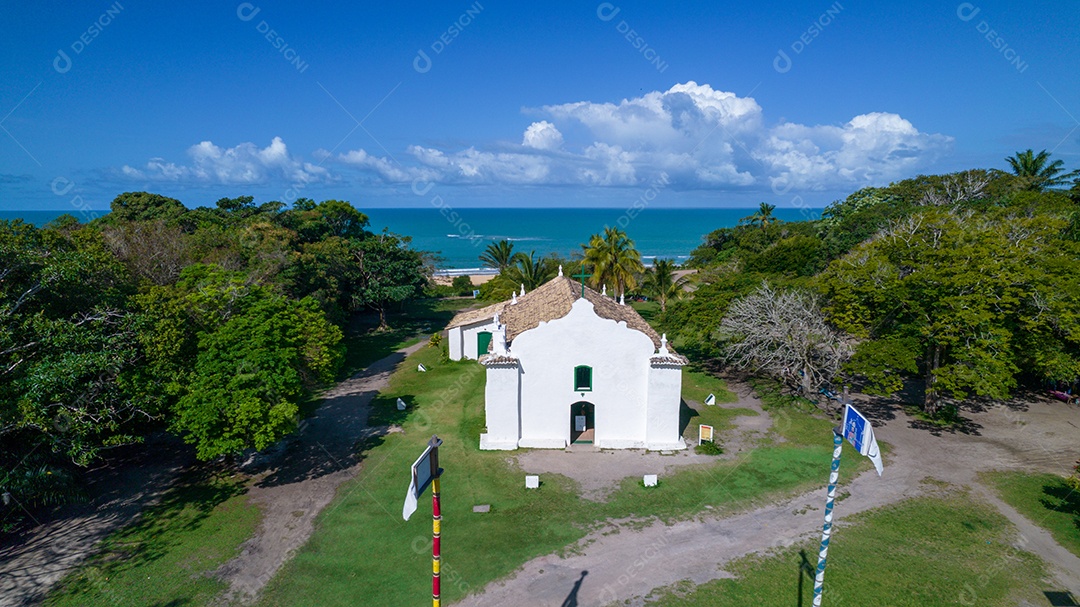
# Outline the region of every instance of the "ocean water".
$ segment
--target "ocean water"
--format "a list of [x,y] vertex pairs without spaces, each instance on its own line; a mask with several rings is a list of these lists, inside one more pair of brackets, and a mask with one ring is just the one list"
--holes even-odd
[[[490,242],[503,239],[513,242],[515,250],[540,254],[555,253],[568,257],[582,251],[581,246],[593,234],[602,232],[607,225],[625,230],[646,262],[659,258],[684,261],[707,233],[718,228],[735,226],[741,218],[754,214],[755,209],[672,209],[646,208],[632,217],[623,209],[591,208],[538,208],[516,209],[488,208],[424,208],[412,209],[375,208],[362,210],[369,216],[372,231],[386,230],[411,237],[413,248],[436,252],[442,257],[441,267],[449,269],[476,268],[480,266],[479,256]],[[60,215],[63,211],[0,211],[0,219],[20,218],[37,225],[43,225]],[[820,216],[820,209],[776,209],[775,216],[786,221],[797,221]]]

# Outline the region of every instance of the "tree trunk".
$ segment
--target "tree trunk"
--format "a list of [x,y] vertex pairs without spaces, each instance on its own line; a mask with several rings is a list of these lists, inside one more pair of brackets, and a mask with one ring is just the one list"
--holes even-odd
[[386,321],[385,308],[384,304],[380,303],[378,306],[379,318],[379,325],[378,329],[379,331],[390,329]]
[[927,354],[924,399],[923,410],[930,415],[936,415],[939,408],[939,396],[935,387],[936,379],[935,371],[940,365],[941,346],[934,345]]

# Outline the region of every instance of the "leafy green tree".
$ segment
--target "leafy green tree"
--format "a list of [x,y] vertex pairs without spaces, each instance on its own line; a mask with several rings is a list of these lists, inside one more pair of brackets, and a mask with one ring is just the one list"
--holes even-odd
[[485,251],[480,255],[480,259],[483,263],[484,267],[491,268],[502,271],[514,262],[513,243],[504,239],[499,241],[490,243],[485,249]]
[[199,459],[207,459],[237,453],[248,448],[263,449],[295,430],[299,403],[306,387],[332,380],[341,359],[336,347],[341,338],[340,330],[328,322],[313,300],[292,301],[278,296],[252,295],[258,298],[240,314],[232,317],[217,329],[199,337],[199,351],[190,382],[176,404],[173,427],[195,445]]
[[766,274],[774,274],[800,276],[811,276],[824,269],[828,261],[825,244],[816,235],[795,235],[778,241],[757,255],[746,255],[746,270]]
[[[1059,311],[1035,320],[1026,313],[1043,302],[1060,301],[1046,270],[1046,260],[1055,257],[1063,221],[1051,217],[979,216],[934,208],[921,211],[833,263],[820,279],[829,300],[829,316],[839,327],[863,339],[848,369],[869,379],[871,387],[888,394],[899,389],[899,378],[918,366],[925,383],[924,409],[936,414],[946,396],[963,399],[970,394],[1003,399],[1014,388],[1022,359],[1019,336],[1066,321]],[[1026,321],[1035,325],[1019,331]]]
[[137,298],[146,329],[140,335],[147,361],[143,386],[148,394],[157,395],[171,411],[170,427],[196,447],[197,454],[202,460],[235,453],[248,448],[262,449],[294,430],[298,404],[308,388],[332,379],[340,360],[340,330],[328,321],[314,299],[290,300],[262,286],[247,284],[244,275],[215,266],[195,265],[185,269],[175,286],[151,288]]
[[1080,177],[1080,170],[1065,172],[1063,160],[1056,160],[1050,163],[1050,153],[1045,150],[1035,154],[1031,148],[1024,151],[1020,151],[1004,159],[1009,163],[1012,173],[1020,180],[1021,188],[1033,191],[1042,191],[1067,185],[1073,180]]
[[109,223],[157,220],[173,221],[177,220],[189,210],[178,200],[172,198],[146,192],[126,192],[116,197],[110,204],[111,212],[106,217]]
[[591,236],[588,245],[582,245],[584,252],[584,263],[592,269],[591,284],[597,288],[610,283],[614,286],[614,295],[619,296],[637,287],[636,276],[641,274],[644,270],[640,254],[634,247],[633,241],[621,229],[606,227],[603,235],[595,234]]
[[408,248],[409,239],[386,232],[356,243],[353,249],[356,277],[352,292],[353,303],[352,308],[369,307],[379,312],[379,329],[389,328],[386,319],[386,310],[389,305],[401,303],[410,298],[420,296],[428,281],[428,273],[423,255],[419,252]]
[[641,289],[643,293],[660,303],[662,313],[666,312],[668,302],[677,300],[682,298],[690,280],[689,275],[677,276],[678,267],[673,260],[657,259],[651,268],[646,269],[643,278]]
[[0,222],[0,439],[6,444],[18,444],[28,452],[45,445],[46,451],[63,455],[78,465],[88,465],[102,449],[138,440],[138,424],[156,416],[156,412],[146,401],[132,397],[131,372],[140,360],[133,318],[122,308],[131,288],[122,265],[109,252],[97,230],[87,227],[62,233],[16,222]]

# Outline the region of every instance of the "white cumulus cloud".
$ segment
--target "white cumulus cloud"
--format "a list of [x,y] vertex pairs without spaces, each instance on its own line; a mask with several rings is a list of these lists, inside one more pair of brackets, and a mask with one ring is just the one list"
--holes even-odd
[[285,143],[280,137],[275,137],[267,147],[259,148],[255,143],[245,142],[230,148],[223,148],[210,141],[202,141],[186,150],[191,162],[184,164],[168,162],[161,158],[153,158],[140,168],[125,165],[119,169],[118,176],[130,180],[165,182],[194,185],[264,185],[278,182],[300,184],[329,181],[333,179],[329,171],[325,168],[302,160],[289,152]]
[[524,133],[522,145],[526,147],[543,150],[556,150],[562,145],[563,141],[562,133],[551,123],[546,121],[535,122],[528,127]]
[[883,184],[913,175],[951,151],[952,137],[920,132],[911,122],[894,113],[871,112],[853,117],[841,124],[809,125],[785,122],[769,125],[758,101],[691,81],[617,102],[578,101],[532,109],[546,118],[527,125],[519,143],[477,142],[462,151],[410,145],[407,167],[387,158],[373,156],[361,149],[338,156],[342,162],[373,173],[389,183],[413,179],[452,184],[508,184],[610,186],[641,186],[662,177],[676,188],[722,190],[795,188],[815,190],[844,189]]

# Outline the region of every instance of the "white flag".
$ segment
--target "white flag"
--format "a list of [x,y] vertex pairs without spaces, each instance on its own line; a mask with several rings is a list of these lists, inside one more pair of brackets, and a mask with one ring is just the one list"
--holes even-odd
[[843,435],[861,455],[869,457],[873,463],[877,472],[881,477],[883,469],[883,463],[872,425],[866,418],[850,405],[846,405],[842,429]]
[[409,520],[410,516],[416,511],[417,507],[416,484],[416,476],[410,473],[410,482],[404,504],[402,514],[405,521]]

